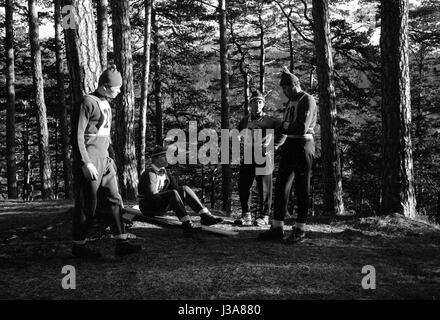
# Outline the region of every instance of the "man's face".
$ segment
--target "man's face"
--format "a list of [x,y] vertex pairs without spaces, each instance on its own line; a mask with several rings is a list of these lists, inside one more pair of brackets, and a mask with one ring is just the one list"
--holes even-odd
[[115,86],[113,87],[105,86],[105,91],[108,97],[114,99],[120,92],[120,90],[121,86]]
[[253,99],[250,103],[251,110],[251,114],[254,116],[258,116],[262,115],[264,106],[265,104],[263,99]]
[[159,168],[166,167],[168,166],[168,163],[166,158],[166,154],[152,158],[152,162],[155,166]]
[[294,87],[292,86],[287,85],[283,85],[282,88],[283,92],[286,97],[290,99],[293,98],[293,97],[295,93],[294,92]]
[[293,86],[283,85],[282,88],[283,92],[286,96],[287,98],[292,99],[297,93],[301,92],[301,89],[299,85],[295,86]]

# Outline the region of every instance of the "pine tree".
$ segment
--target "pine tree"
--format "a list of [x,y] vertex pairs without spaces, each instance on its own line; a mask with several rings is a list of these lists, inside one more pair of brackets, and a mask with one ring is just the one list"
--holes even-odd
[[112,11],[114,51],[115,63],[122,74],[123,83],[120,93],[117,98],[116,118],[116,127],[115,144],[116,158],[119,170],[120,189],[122,197],[126,199],[133,200],[137,199],[137,192],[138,176],[136,162],[136,156],[134,126],[135,120],[134,92],[133,75],[133,63],[131,47],[130,7],[128,1],[111,0]]
[[52,192],[51,173],[49,147],[49,135],[47,122],[46,107],[44,96],[44,85],[42,68],[40,42],[39,39],[39,24],[37,6],[36,0],[28,0],[29,29],[29,33],[31,48],[32,70],[33,76],[33,86],[34,102],[37,113],[38,139],[39,143],[40,176],[41,188],[41,195],[44,200],[52,198]]
[[411,218],[416,217],[416,201],[413,183],[414,183],[411,135],[411,112],[408,49],[408,0],[382,0],[381,5],[381,35],[380,42],[382,62],[382,170],[381,213],[385,214],[397,212]]

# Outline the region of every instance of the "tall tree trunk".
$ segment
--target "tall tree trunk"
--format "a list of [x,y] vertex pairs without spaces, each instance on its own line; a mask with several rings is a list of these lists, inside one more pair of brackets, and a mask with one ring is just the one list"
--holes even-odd
[[147,122],[148,96],[150,65],[151,29],[151,24],[152,8],[154,4],[154,0],[145,0],[145,15],[144,38],[144,44],[143,65],[142,63],[143,70],[143,74],[141,92],[141,100],[139,120],[139,134],[140,148],[138,156],[138,174],[141,174],[144,169],[145,169],[146,159],[145,155],[146,151],[146,138],[147,130],[146,126]]
[[54,183],[53,192],[53,197],[54,199],[58,199],[59,189],[59,182],[58,178],[59,172],[58,164],[59,156],[59,123],[58,119],[55,119],[55,131],[54,133],[55,155],[53,163],[53,179]]
[[244,117],[248,117],[249,115],[249,107],[250,87],[250,76],[248,70],[244,68],[244,64],[245,56],[242,56],[242,60],[241,58],[239,67],[243,79],[244,93]]
[[319,90],[319,104],[321,127],[322,160],[323,168],[324,196],[324,212],[330,215],[344,214],[344,208],[342,194],[342,182],[340,160],[336,122],[336,113],[335,92],[333,82],[333,68],[332,51],[329,22],[329,0],[313,0],[313,8],[314,30],[315,46],[317,61],[317,71]]
[[[68,5],[72,6],[75,19],[74,27],[68,28],[64,28],[65,41],[66,47],[67,64],[69,69],[71,96],[71,116],[73,111],[83,96],[94,91],[98,84],[98,80],[101,73],[101,66],[97,42],[96,28],[92,4],[91,0],[62,0],[62,6]],[[77,190],[78,186],[74,185],[73,189]]]
[[[219,0],[219,8],[218,6],[219,14],[220,38],[220,56],[221,78],[221,129],[229,129],[230,125],[229,120],[229,105],[228,101],[229,93],[229,81],[227,61],[228,59],[228,48],[227,46],[228,42],[226,34],[227,17],[226,16],[226,0]],[[232,173],[230,164],[222,164],[222,210],[228,213],[231,213],[231,206],[232,186],[231,182],[232,178]],[[229,145],[229,138],[228,143]]]
[[29,140],[29,125],[30,121],[28,104],[25,101],[24,106],[24,114],[23,123],[24,127],[22,132],[23,148],[23,189],[22,196],[24,201],[29,200],[30,192],[30,176],[31,172],[30,167],[30,163]]
[[63,0],[63,6],[70,5],[74,8],[75,22],[75,28],[64,28],[66,47],[66,51],[69,69],[71,90],[73,103],[78,103],[83,96],[94,91],[98,84],[98,80],[101,73],[101,66],[97,43],[97,38],[92,4],[91,0]]
[[103,70],[107,69],[107,62],[108,40],[108,0],[97,0],[97,34],[98,48],[100,57],[101,65],[101,69]]
[[72,176],[72,170],[70,158],[69,137],[69,133],[67,117],[67,110],[65,92],[64,72],[63,61],[61,34],[61,0],[55,0],[55,44],[57,79],[58,102],[61,145],[61,152],[63,168],[64,193],[67,200],[72,198],[71,184]]
[[264,29],[262,18],[260,13],[259,17],[260,29],[260,59],[259,63],[260,75],[260,79],[259,88],[260,92],[264,94],[265,90],[265,63],[266,57],[265,50]]
[[290,19],[287,19],[288,40],[289,42],[289,54],[290,68],[290,72],[292,72],[293,74],[294,68],[294,54],[293,41],[292,36]]
[[419,87],[417,93],[417,105],[416,127],[415,134],[418,139],[419,137],[419,146],[422,142],[423,136],[421,131],[422,125],[422,116],[423,118],[422,110],[422,102],[423,80],[423,75],[424,61],[426,53],[426,45],[422,44],[418,54],[419,55],[418,66],[418,79]]
[[7,171],[7,179],[8,199],[14,199],[18,198],[17,178],[16,169],[15,131],[15,74],[14,49],[13,10],[13,0],[6,0],[5,5],[6,14],[5,12],[6,38],[5,46],[6,56],[6,75],[7,97],[7,109],[6,132],[6,149]]
[[35,106],[37,110],[37,120],[38,132],[39,150],[40,170],[41,192],[42,199],[46,200],[52,198],[51,173],[49,143],[49,137],[46,113],[46,107],[44,97],[44,86],[42,70],[41,53],[39,39],[39,24],[36,0],[28,0],[29,20],[29,34],[31,46],[32,69],[33,75],[33,89]]
[[381,36],[380,40],[382,64],[382,168],[381,213],[385,214],[397,212],[411,218],[416,217],[416,200],[414,190],[414,180],[411,135],[411,123],[410,86],[408,52],[408,0],[387,0],[381,2]]
[[111,3],[112,8],[113,34],[114,50],[115,62],[122,75],[123,83],[121,90],[121,94],[117,97],[118,108],[116,108],[116,131],[117,131],[115,147],[116,154],[119,171],[120,188],[122,197],[129,200],[135,200],[137,197],[137,190],[138,178],[136,162],[135,134],[134,130],[135,116],[134,96],[133,73],[133,63],[131,45],[130,8],[128,1],[112,0]]
[[156,11],[153,8],[152,20],[153,24],[154,42],[154,50],[155,72],[154,86],[155,88],[155,96],[156,118],[156,145],[163,145],[163,113],[162,106],[161,83],[161,67],[160,44],[161,38],[160,38],[158,22]]

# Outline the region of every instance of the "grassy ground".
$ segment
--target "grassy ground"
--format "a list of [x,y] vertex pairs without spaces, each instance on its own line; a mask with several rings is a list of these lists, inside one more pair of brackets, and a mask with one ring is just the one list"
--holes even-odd
[[[181,229],[166,229],[137,221],[129,231],[143,238],[137,240],[145,247],[141,254],[119,260],[113,257],[113,240],[107,237],[93,242],[101,248],[104,258],[93,262],[84,262],[73,258],[70,253],[70,217],[67,211],[71,206],[67,201],[26,203],[18,202],[2,202],[0,210],[0,299],[231,299],[440,299],[440,231],[437,227],[418,221],[411,221],[400,216],[376,217],[344,217],[333,219],[310,219],[308,238],[304,243],[291,247],[280,243],[259,243],[254,239],[261,230],[256,228],[240,228],[229,225],[221,226],[241,231],[239,237],[227,238],[206,234],[194,239],[183,238]],[[61,286],[63,265],[73,265],[76,269],[77,290],[63,290]],[[364,265],[373,265],[376,270],[376,290],[363,290],[361,284],[363,275],[361,271]]]

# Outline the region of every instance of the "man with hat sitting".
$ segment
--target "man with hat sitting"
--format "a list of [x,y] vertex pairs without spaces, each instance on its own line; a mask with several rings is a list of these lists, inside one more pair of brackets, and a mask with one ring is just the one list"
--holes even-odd
[[[269,225],[269,215],[272,202],[272,169],[264,175],[256,175],[256,167],[264,168],[267,164],[256,164],[254,156],[254,146],[256,142],[252,140],[253,145],[252,152],[252,163],[242,163],[240,166],[239,178],[238,183],[239,195],[242,211],[242,216],[234,222],[236,225],[249,226],[253,224],[257,226]],[[254,129],[262,129],[262,141],[264,145],[268,145],[269,139],[274,139],[273,135],[268,135],[265,129],[274,129],[280,125],[280,121],[270,117],[264,113],[265,98],[261,92],[257,90],[252,93],[250,100],[250,112],[249,116],[243,118],[238,125],[238,130],[241,131],[246,128],[252,130],[252,139],[254,139]],[[253,222],[249,206],[249,200],[251,188],[255,179],[256,179],[259,192],[259,211],[258,216]]]
[[201,230],[192,224],[191,219],[185,207],[185,203],[195,212],[200,216],[200,223],[207,226],[216,224],[222,222],[222,218],[216,217],[203,205],[192,189],[185,185],[179,186],[174,177],[165,169],[168,164],[166,157],[166,149],[160,146],[156,146],[151,156],[152,163],[150,168],[143,172],[139,180],[138,189],[139,205],[141,212],[145,215],[157,215],[158,213],[165,212],[170,209],[174,211],[176,215],[182,223],[183,230],[185,234],[190,234]]

